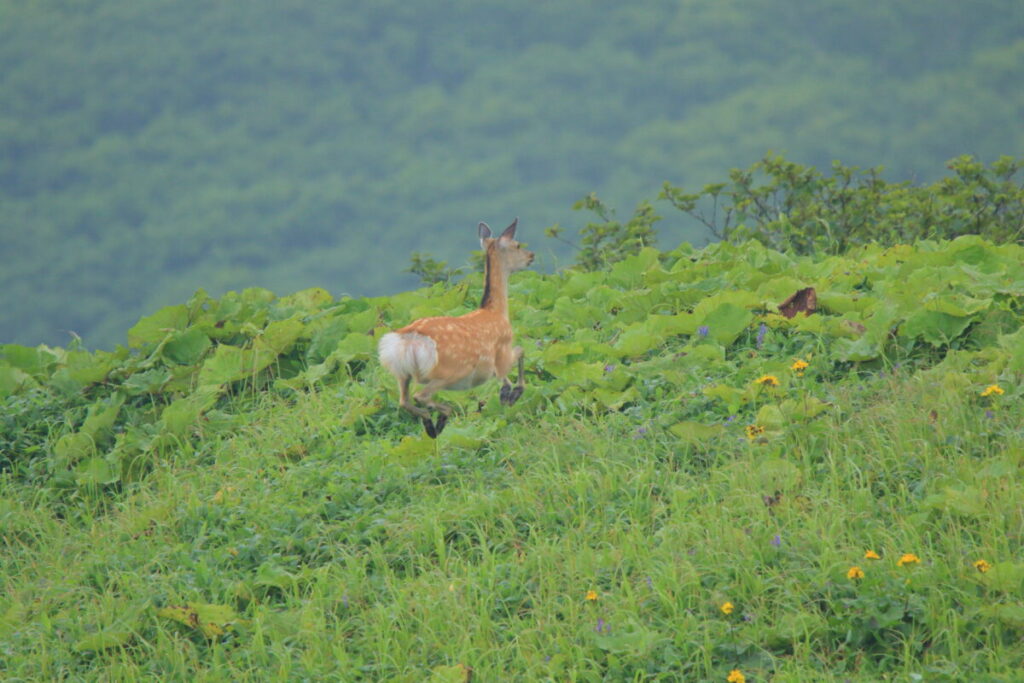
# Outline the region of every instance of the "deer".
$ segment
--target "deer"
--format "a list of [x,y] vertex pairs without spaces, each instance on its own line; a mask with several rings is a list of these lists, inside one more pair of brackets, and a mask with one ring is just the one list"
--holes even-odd
[[[395,331],[384,334],[378,344],[379,361],[397,378],[400,407],[421,420],[427,435],[434,440],[442,432],[452,412],[452,407],[433,399],[434,394],[442,390],[467,390],[478,386],[493,378],[502,379],[499,396],[502,405],[511,406],[522,396],[525,387],[523,349],[519,346],[512,346],[513,336],[508,307],[508,285],[510,273],[527,268],[533,261],[535,253],[525,250],[515,239],[518,217],[495,239],[488,225],[480,221],[478,231],[485,258],[484,292],[479,308],[460,316],[442,316],[421,318]],[[507,376],[514,364],[518,364],[518,377],[514,386]],[[414,381],[424,386],[410,398],[410,385]],[[432,412],[438,413],[436,420],[432,420]]]

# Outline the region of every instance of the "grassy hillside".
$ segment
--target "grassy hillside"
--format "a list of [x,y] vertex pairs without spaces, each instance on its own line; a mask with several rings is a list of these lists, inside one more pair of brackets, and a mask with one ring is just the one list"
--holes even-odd
[[[354,295],[393,294],[416,282],[403,271],[408,253],[422,249],[461,263],[457,236],[480,220],[519,214],[526,225],[575,225],[571,202],[594,190],[625,213],[668,181],[694,188],[772,150],[822,168],[838,158],[851,165],[883,164],[892,179],[936,180],[948,159],[970,153],[986,162],[1023,151],[1024,13],[1018,0],[933,0],[928,3],[788,2],[700,3],[555,0],[527,5],[493,0],[451,0],[444,4],[399,0],[350,1],[344,4],[264,0],[212,5],[202,0],[81,0],[74,3],[0,1],[0,252],[7,256],[0,271],[0,342],[66,344],[78,333],[90,348],[112,348],[135,319],[203,287],[215,295],[256,285],[289,292],[317,285]],[[670,243],[704,240],[702,226],[675,213],[663,224]],[[548,267],[567,252],[538,236],[535,244]]]
[[[728,680],[1015,680],[1024,661],[1023,431],[1019,417],[1024,371],[1024,249],[970,238],[859,250],[842,257],[790,257],[755,244],[640,252],[605,272],[517,273],[510,291],[514,324],[527,353],[528,393],[511,409],[500,408],[495,384],[451,397],[460,410],[437,442],[397,409],[394,382],[371,358],[376,337],[415,316],[468,311],[479,296],[480,277],[383,298],[333,298],[318,289],[280,298],[258,289],[213,300],[203,294],[143,319],[129,331],[130,347],[110,353],[41,347],[0,346],[0,649],[0,676],[7,680],[89,679],[232,680]],[[808,286],[817,294],[813,311],[783,317],[777,305]]]

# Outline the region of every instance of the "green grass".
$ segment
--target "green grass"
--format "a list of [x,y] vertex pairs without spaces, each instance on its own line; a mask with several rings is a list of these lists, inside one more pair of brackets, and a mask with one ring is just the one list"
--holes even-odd
[[[499,406],[496,384],[444,398],[457,406],[452,422],[436,442],[397,407],[394,381],[373,359],[375,338],[417,316],[464,313],[478,297],[479,277],[386,298],[336,300],[320,289],[281,298],[256,289],[213,300],[200,291],[186,304],[162,309],[129,330],[129,347],[110,353],[0,345],[0,680],[314,680],[483,681],[725,680],[736,669],[749,681],[1018,680],[1024,667],[1024,436],[1019,407],[1024,394],[1024,250],[969,237],[887,249],[874,245],[841,257],[790,257],[755,244],[640,252],[603,272],[519,273],[510,286],[514,325],[527,354],[527,393],[513,408]],[[818,309],[788,320],[776,305],[805,286],[816,288]],[[981,396],[994,383],[1004,393]]]
[[[346,427],[337,387],[287,398],[259,396],[238,431],[207,439],[199,449],[169,456],[143,481],[112,497],[80,493],[54,510],[35,488],[8,477],[0,482],[0,673],[5,680],[465,680],[465,665],[477,680],[723,680],[736,667],[751,681],[779,680],[1016,680],[1024,662],[1021,601],[1024,493],[1020,472],[1024,442],[1019,420],[1009,406],[986,413],[992,402],[934,372],[856,376],[833,387],[827,413],[752,442],[738,423],[703,444],[689,444],[660,429],[644,430],[627,414],[560,414],[555,410],[466,411],[453,426],[490,435],[481,446],[459,447],[446,434],[434,444],[419,436],[418,425],[388,411],[357,428]],[[217,636],[159,614],[157,609],[188,604],[221,605],[229,610]],[[388,450],[358,431],[380,429],[379,420],[396,420],[417,446]],[[366,382],[381,399],[391,386],[380,372]],[[922,562],[898,568],[902,553],[915,553]],[[845,576],[852,565],[867,574],[857,582]],[[984,575],[972,566],[980,558],[994,564]],[[719,609],[727,600],[736,606],[728,616]],[[867,548],[883,559],[864,559]]]

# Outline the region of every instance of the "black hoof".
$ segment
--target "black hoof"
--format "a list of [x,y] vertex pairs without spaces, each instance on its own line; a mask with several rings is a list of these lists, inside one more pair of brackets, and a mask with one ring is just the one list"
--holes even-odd
[[439,430],[435,428],[433,422],[428,418],[422,418],[422,422],[427,435],[432,439],[436,439]]
[[505,405],[511,406],[522,396],[524,389],[520,386],[502,386],[499,395],[501,403]]
[[448,419],[448,415],[440,414],[437,418],[434,425],[434,438],[441,433],[446,425]]

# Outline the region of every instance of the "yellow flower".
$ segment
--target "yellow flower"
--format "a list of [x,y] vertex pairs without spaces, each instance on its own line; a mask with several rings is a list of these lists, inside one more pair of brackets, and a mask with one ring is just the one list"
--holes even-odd
[[864,578],[865,575],[862,569],[858,566],[854,566],[849,569],[847,573],[847,577],[852,580],[856,580]]
[[914,554],[910,553],[906,553],[898,560],[897,564],[902,567],[911,564],[920,563],[920,558]]
[[770,375],[765,375],[757,379],[755,383],[771,387],[778,387],[780,383],[776,376]]
[[746,683],[745,675],[738,669],[733,669],[735,670],[731,670],[727,678],[727,683]]
[[585,600],[590,601],[596,601],[598,598],[598,593],[593,590],[588,590],[585,597]]
[[734,610],[734,605],[730,601],[726,601],[726,602],[722,604],[720,608],[723,613],[727,615],[731,614]]
[[991,564],[983,559],[979,559],[972,564],[979,572],[984,573],[991,569]]
[[764,433],[765,429],[763,426],[753,424],[746,427],[746,434],[749,440],[753,440],[757,439],[760,435]]
[[1001,395],[1005,393],[1003,389],[996,384],[994,384],[987,387],[979,394],[983,397],[987,397],[993,395]]
[[865,553],[864,558],[866,559],[879,560],[882,558],[873,550],[868,549]]
[[798,359],[791,365],[790,369],[802,375],[804,370],[809,367],[809,363],[802,359]]

